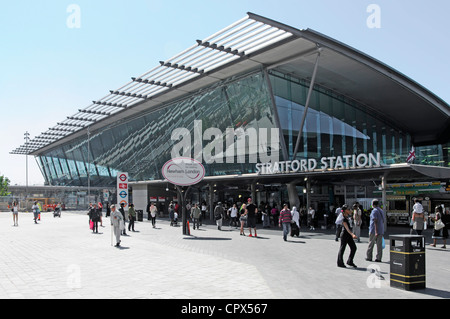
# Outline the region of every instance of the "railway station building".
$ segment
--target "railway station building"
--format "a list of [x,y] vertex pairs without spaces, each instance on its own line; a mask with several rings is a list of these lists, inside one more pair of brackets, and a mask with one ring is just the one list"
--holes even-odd
[[[337,205],[358,202],[368,209],[372,197],[380,198],[388,211],[407,211],[412,198],[421,198],[429,212],[438,204],[450,205],[450,106],[436,95],[400,72],[356,49],[311,29],[298,29],[249,12],[246,17],[202,40],[196,40],[191,47],[170,59],[154,63],[156,67],[94,101],[11,153],[35,156],[48,185],[69,186],[115,187],[118,172],[128,172],[130,181],[131,198],[137,209],[144,210],[151,199],[166,208],[169,201],[178,199],[176,189],[162,176],[161,169],[166,162],[175,156],[191,157],[200,161],[205,167],[206,175],[203,181],[189,189],[192,202],[205,202],[211,207],[217,202],[244,202],[250,196],[258,203],[281,204],[288,201],[291,206],[311,206],[318,212],[326,212]],[[392,223],[402,222],[400,217],[391,215]]]

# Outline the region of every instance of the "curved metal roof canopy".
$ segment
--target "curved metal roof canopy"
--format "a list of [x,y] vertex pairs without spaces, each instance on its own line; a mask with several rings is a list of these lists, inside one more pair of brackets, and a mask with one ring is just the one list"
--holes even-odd
[[[86,134],[86,128],[93,132],[119,120],[153,108],[235,75],[262,66],[291,73],[298,77],[307,79],[312,75],[316,53],[320,47],[321,55],[316,83],[356,101],[365,106],[374,114],[394,123],[398,127],[411,135],[414,143],[432,143],[448,136],[450,123],[450,106],[429,91],[402,74],[382,63],[354,49],[310,29],[300,30],[249,12],[246,17],[203,40],[197,40],[195,45],[166,61],[160,61],[158,66],[138,77],[133,77],[131,81],[100,99],[94,101],[87,107],[70,116],[45,132],[10,153],[15,154],[28,154],[37,155]],[[416,119],[420,113],[420,122]]]

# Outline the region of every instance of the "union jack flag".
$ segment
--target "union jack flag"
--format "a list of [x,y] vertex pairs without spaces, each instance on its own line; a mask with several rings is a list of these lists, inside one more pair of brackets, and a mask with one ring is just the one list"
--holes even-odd
[[412,150],[409,153],[409,155],[407,159],[407,163],[411,163],[414,162],[415,158],[416,158],[415,154],[415,150],[414,146],[412,146]]

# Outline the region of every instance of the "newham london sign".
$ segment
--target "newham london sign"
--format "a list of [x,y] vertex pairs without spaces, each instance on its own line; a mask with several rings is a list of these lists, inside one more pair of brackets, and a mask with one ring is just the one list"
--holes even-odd
[[162,169],[162,174],[166,180],[173,184],[180,186],[188,186],[196,184],[200,182],[204,178],[205,174],[205,169],[203,165],[198,161],[191,158],[179,157],[170,160],[165,163]]

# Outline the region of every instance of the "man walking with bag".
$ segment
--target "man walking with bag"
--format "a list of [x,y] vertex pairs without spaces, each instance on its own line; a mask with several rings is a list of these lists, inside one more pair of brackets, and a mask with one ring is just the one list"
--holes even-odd
[[384,213],[382,209],[378,207],[380,202],[375,198],[372,202],[373,209],[370,215],[369,234],[369,245],[367,251],[366,261],[372,261],[373,250],[375,243],[377,246],[377,252],[375,262],[381,262],[383,249],[382,244],[384,233]]

